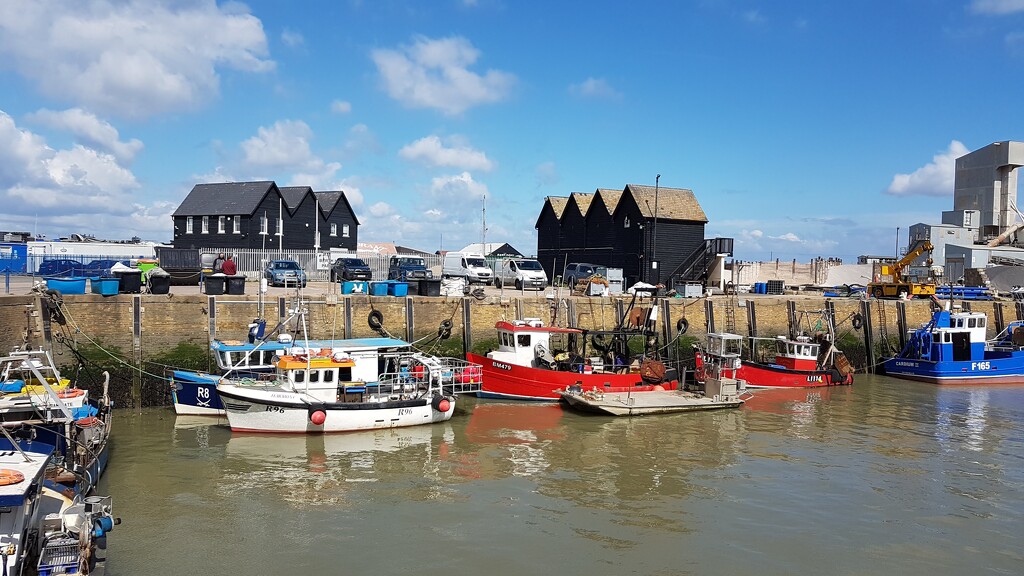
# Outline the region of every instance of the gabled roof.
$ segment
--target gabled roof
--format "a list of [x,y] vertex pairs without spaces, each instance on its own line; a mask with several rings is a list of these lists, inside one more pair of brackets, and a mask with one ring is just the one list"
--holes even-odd
[[294,186],[290,187],[279,187],[285,206],[293,215],[295,211],[308,194],[312,193],[311,187],[307,186]]
[[493,242],[485,244],[477,243],[469,244],[458,252],[466,253],[479,254],[487,256],[498,254],[499,255],[517,255],[521,256],[523,254],[507,243]]
[[273,181],[256,181],[254,182],[240,182],[196,184],[172,215],[177,216],[225,215],[251,215],[256,209],[267,194],[278,189]]
[[320,209],[325,216],[329,216],[338,205],[339,201],[351,214],[357,225],[360,224],[359,220],[347,199],[347,197],[343,191],[325,191],[321,192],[313,192],[319,202]]
[[595,196],[599,195],[607,210],[609,215],[613,214],[616,207],[623,194],[623,190],[611,189],[599,189],[596,190]]
[[594,194],[590,193],[572,192],[569,198],[574,199],[583,217],[586,217],[590,206],[594,198]]
[[707,217],[691,190],[685,189],[628,184],[624,190],[623,194],[631,194],[644,217],[653,219],[655,207],[657,204],[657,217],[665,219],[708,222]]
[[546,198],[546,202],[550,204],[556,217],[560,219],[568,202],[569,198],[567,197],[562,197],[550,196]]

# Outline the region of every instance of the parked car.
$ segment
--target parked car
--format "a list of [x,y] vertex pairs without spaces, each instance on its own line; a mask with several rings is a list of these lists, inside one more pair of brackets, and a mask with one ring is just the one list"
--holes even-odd
[[59,277],[82,276],[85,268],[84,264],[76,260],[56,258],[54,259],[45,259],[40,263],[38,275],[49,277]]
[[562,277],[566,286],[574,288],[578,280],[587,278],[596,274],[596,266],[588,263],[569,263],[566,266]]
[[422,257],[408,256],[394,256],[390,258],[389,264],[388,279],[406,281],[404,280],[432,279],[433,275],[432,271],[426,268],[424,259]]
[[301,284],[304,288],[307,283],[307,277],[305,272],[297,262],[293,260],[274,260],[269,262],[264,271],[264,276],[270,285],[275,286],[279,285],[285,286]]
[[525,288],[534,288],[542,291],[547,284],[547,276],[542,266],[537,260],[529,259],[510,259],[502,262],[496,271],[495,286],[500,288],[506,285],[514,285],[517,290],[521,290]]
[[360,258],[350,257],[343,257],[335,260],[331,267],[330,278],[331,282],[336,282],[346,280],[352,280],[369,281],[372,277],[372,271],[365,261]]
[[444,257],[442,267],[442,278],[463,278],[470,284],[477,283],[486,285],[491,283],[493,274],[484,257],[479,254],[456,252],[447,252]]

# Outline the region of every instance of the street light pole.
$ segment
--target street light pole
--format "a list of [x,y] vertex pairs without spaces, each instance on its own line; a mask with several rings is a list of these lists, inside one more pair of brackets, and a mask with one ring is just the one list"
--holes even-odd
[[651,260],[651,266],[655,266],[655,284],[660,284],[660,268],[657,261],[656,254],[657,232],[658,203],[660,174],[656,174],[655,204],[654,208],[653,229],[652,253]]
[[900,227],[896,227],[896,246],[895,257],[897,261],[898,261],[900,257],[899,250],[899,235]]

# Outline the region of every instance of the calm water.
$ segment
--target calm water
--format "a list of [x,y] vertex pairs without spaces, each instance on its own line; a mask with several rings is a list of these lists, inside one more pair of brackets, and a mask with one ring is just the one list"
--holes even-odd
[[552,406],[462,400],[455,418],[443,425],[324,437],[275,437],[235,434],[210,420],[176,418],[170,409],[118,414],[111,464],[102,488],[114,496],[116,513],[125,521],[111,536],[109,574],[400,574],[435,575],[608,574],[1022,574],[1024,568],[1024,387],[948,388],[861,375],[852,389],[762,391],[740,410],[624,419],[577,415]]

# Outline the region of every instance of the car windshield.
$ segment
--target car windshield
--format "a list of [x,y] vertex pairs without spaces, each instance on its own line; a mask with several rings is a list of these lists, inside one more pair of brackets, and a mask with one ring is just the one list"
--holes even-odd
[[466,260],[467,266],[474,267],[487,267],[486,261],[482,258],[467,258]]
[[524,260],[518,262],[519,268],[523,270],[534,270],[532,271],[542,270],[542,267],[538,261],[532,260]]
[[401,266],[419,266],[421,267],[425,265],[423,258],[400,258],[397,263]]
[[293,261],[280,261],[274,263],[274,268],[281,270],[298,270],[299,268],[298,264]]
[[356,258],[348,258],[343,260],[343,263],[347,266],[364,266],[366,265],[364,261],[360,259]]

